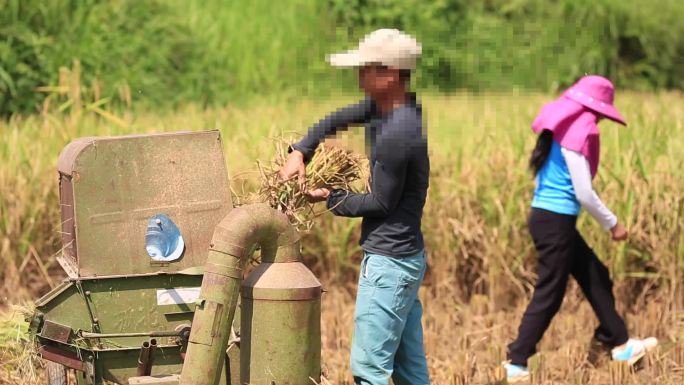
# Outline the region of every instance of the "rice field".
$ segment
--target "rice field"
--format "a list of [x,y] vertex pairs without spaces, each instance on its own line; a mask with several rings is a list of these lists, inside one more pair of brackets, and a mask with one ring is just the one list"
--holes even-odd
[[[422,98],[425,107],[432,166],[431,182],[423,225],[429,256],[429,270],[421,295],[425,308],[426,346],[433,384],[496,384],[498,363],[504,358],[505,346],[513,338],[534,281],[535,255],[525,224],[533,183],[525,163],[535,140],[528,125],[548,95],[525,93],[480,94],[462,93],[447,96],[427,95]],[[532,364],[534,384],[681,384],[684,380],[684,156],[684,93],[619,93],[616,101],[630,125],[625,128],[606,122],[602,123],[602,166],[595,183],[598,192],[630,230],[630,239],[618,245],[585,213],[578,223],[588,242],[612,270],[619,310],[624,314],[634,336],[656,335],[663,345],[635,373],[607,361],[604,355],[589,346],[596,320],[576,285],[571,283],[562,309],[550,327]],[[62,113],[49,109],[28,117],[16,117],[0,123],[0,308],[4,308],[0,354],[0,378],[17,378],[17,367],[9,361],[10,342],[22,338],[8,305],[26,303],[48,290],[62,278],[54,257],[59,251],[59,216],[56,163],[61,147],[78,136],[185,130],[221,130],[236,202],[258,191],[260,176],[256,161],[271,162],[277,148],[275,139],[284,133],[303,132],[312,122],[337,106],[356,100],[352,95],[327,100],[279,100],[241,106],[207,109],[189,106],[168,114],[130,111],[116,115],[97,105],[84,105],[81,110]],[[334,384],[351,384],[348,357],[352,329],[354,292],[359,260],[359,220],[336,218],[323,214],[304,238],[305,263],[321,278],[326,289],[323,311],[323,355],[327,377]],[[360,129],[345,132],[339,140],[362,154],[364,146]]]

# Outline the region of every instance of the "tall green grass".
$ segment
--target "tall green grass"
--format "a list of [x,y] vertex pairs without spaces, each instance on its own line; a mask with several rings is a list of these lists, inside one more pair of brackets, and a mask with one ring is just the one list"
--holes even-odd
[[97,88],[100,81],[104,96],[124,99],[130,88],[136,100],[146,99],[152,102],[164,100],[168,103],[177,100],[171,91],[180,92],[183,88],[182,79],[188,75],[191,63],[199,51],[188,30],[178,19],[169,4],[159,1],[142,2],[132,1],[101,2],[92,0],[78,1],[36,1],[2,0],[0,18],[0,80],[0,109],[3,113],[35,110],[42,97],[34,88],[57,83],[60,66],[71,67],[73,60],[80,60],[85,77],[84,88]]
[[416,35],[424,45],[424,55],[416,77],[420,87],[446,91],[458,89],[485,90],[533,89],[554,91],[587,72],[608,75],[622,88],[645,89],[684,88],[684,2],[677,0],[559,0],[438,0],[434,1],[340,0],[249,0],[127,0],[107,1],[85,0],[0,0],[0,116],[37,111],[46,94],[36,91],[36,87],[59,85],[60,69],[80,61],[82,94],[128,108],[131,102],[139,108],[166,109],[191,102],[206,106],[238,104],[251,100],[328,96],[341,90],[351,91],[354,87],[353,71],[336,71],[325,65],[325,54],[348,47],[374,28],[398,27]]
[[369,30],[386,26],[396,26],[416,34],[424,44],[425,52],[421,73],[421,85],[442,89],[466,88],[476,90],[509,90],[513,88],[555,90],[564,87],[586,73],[600,73],[613,79],[619,86],[640,89],[684,87],[684,71],[680,63],[684,60],[684,22],[684,3],[677,0],[636,1],[628,0],[442,0],[426,2],[419,0],[394,1],[374,0],[331,0],[333,12],[340,25],[347,27],[350,36],[360,37]]
[[109,98],[109,103],[126,105],[131,100],[139,107],[171,107],[180,103],[219,104],[240,102],[252,95],[282,94],[287,87],[292,93],[303,92],[313,85],[316,69],[323,66],[321,45],[331,41],[326,31],[332,29],[325,21],[321,2],[301,0],[283,2],[230,0],[186,1],[179,0],[119,1],[48,1],[0,0],[0,115],[36,111],[45,94],[36,92],[36,87],[58,84],[60,67],[71,67],[74,60],[80,61],[83,77],[81,85],[85,92]]

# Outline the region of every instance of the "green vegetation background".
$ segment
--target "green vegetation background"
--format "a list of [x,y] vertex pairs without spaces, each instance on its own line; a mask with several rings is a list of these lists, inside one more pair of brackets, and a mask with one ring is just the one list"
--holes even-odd
[[37,87],[59,85],[60,67],[73,68],[76,59],[81,67],[81,93],[110,105],[133,103],[146,108],[171,108],[180,104],[221,105],[271,96],[295,98],[299,95],[323,96],[335,92],[355,89],[351,71],[334,71],[325,64],[324,54],[347,47],[370,30],[381,27],[397,27],[416,35],[424,46],[424,57],[416,77],[417,87],[442,91],[464,88],[476,91],[522,89],[557,90],[585,73],[601,73],[613,79],[619,87],[637,89],[684,88],[684,1],[678,0],[347,0],[110,0],[0,0],[0,116],[36,111],[47,93],[35,91]]

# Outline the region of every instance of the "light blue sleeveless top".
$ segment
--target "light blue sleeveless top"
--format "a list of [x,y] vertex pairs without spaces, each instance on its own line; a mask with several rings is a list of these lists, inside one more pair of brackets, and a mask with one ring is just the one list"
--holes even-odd
[[576,197],[570,174],[559,144],[553,140],[550,154],[547,160],[537,175],[536,180],[536,186],[532,203],[532,207],[568,215],[578,215],[580,211],[581,207]]

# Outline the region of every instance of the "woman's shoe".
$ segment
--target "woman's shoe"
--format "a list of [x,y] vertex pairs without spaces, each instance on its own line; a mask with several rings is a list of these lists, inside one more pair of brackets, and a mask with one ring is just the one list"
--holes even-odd
[[630,339],[624,344],[611,350],[611,355],[613,360],[627,362],[629,366],[633,365],[646,355],[646,353],[654,349],[658,343],[657,339],[653,337],[642,339]]
[[501,364],[506,371],[507,383],[517,383],[527,381],[530,379],[530,374],[528,369],[526,366],[516,365],[509,362],[511,361],[506,361]]

